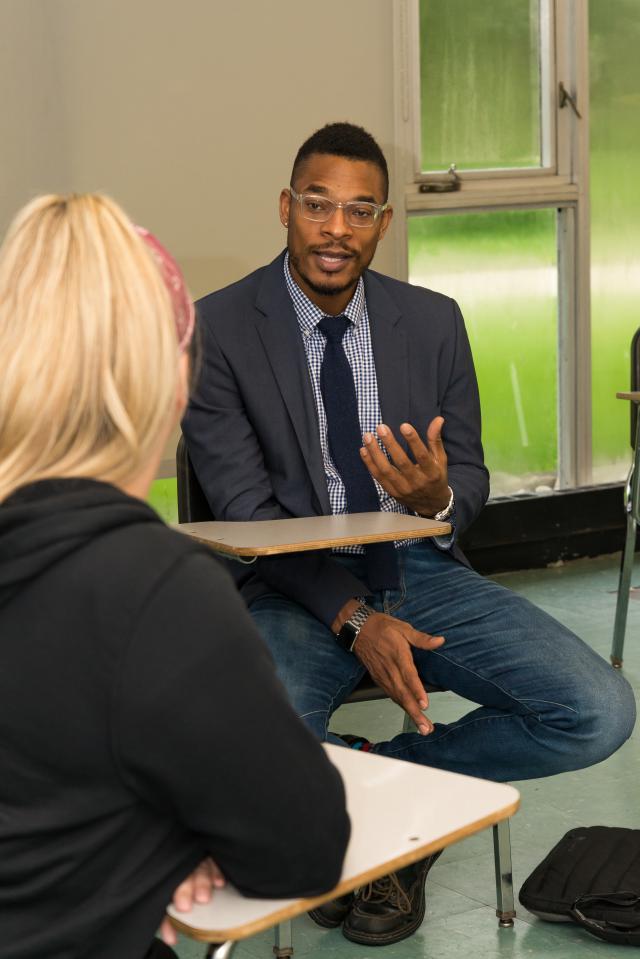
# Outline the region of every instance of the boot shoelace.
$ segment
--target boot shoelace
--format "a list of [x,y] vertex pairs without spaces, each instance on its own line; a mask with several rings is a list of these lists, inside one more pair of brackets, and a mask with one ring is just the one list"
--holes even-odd
[[364,887],[360,893],[361,900],[372,902],[388,902],[404,914],[410,914],[412,907],[410,899],[398,880],[396,873],[392,873],[378,879]]

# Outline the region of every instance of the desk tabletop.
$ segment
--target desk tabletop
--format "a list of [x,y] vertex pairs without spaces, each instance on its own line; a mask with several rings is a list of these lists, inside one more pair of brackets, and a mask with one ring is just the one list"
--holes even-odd
[[174,524],[175,529],[221,552],[234,556],[260,556],[412,538],[422,538],[449,534],[452,530],[448,523],[398,513],[369,512],[364,513],[243,522],[207,522]]
[[617,392],[616,397],[620,399],[630,400],[632,402],[636,403],[640,403],[640,391],[630,391],[628,392]]
[[168,912],[174,926],[192,938],[205,942],[221,942],[244,939],[356,888],[511,816],[519,807],[519,792],[513,787],[332,745],[324,746],[343,777],[352,824],[352,832],[339,885],[327,894],[310,899],[267,900],[242,897],[231,885],[214,893],[211,901],[204,905],[196,904],[188,914],[169,907]]

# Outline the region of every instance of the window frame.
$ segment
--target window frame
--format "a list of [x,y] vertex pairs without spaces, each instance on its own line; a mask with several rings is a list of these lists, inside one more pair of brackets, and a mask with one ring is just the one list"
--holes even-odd
[[[557,367],[558,405],[557,415],[558,459],[557,487],[562,490],[591,484],[591,378],[589,244],[589,163],[588,12],[586,0],[541,0],[541,84],[541,110],[543,166],[532,168],[508,168],[459,172],[460,190],[442,193],[420,193],[420,185],[427,181],[437,183],[448,180],[446,172],[421,172],[419,0],[396,0],[393,6],[395,175],[392,199],[402,235],[396,249],[396,275],[408,279],[408,216],[510,209],[556,208],[558,212],[558,334]],[[574,97],[582,117],[578,118],[569,104],[560,107],[559,83]]]

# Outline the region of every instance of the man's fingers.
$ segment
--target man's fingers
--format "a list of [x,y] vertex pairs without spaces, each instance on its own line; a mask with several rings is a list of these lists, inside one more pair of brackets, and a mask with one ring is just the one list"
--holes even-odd
[[402,670],[396,665],[389,669],[389,663],[379,662],[368,666],[368,671],[372,678],[387,694],[390,698],[404,709],[411,717],[422,734],[426,734],[432,731],[431,722],[422,715],[422,709],[428,706],[428,697],[423,685],[420,681],[412,661],[409,656],[409,662],[403,661]]
[[431,451],[425,444],[413,426],[407,422],[400,425],[400,430],[409,447],[417,465],[421,468],[423,472],[428,474],[433,469],[434,461],[434,457]]
[[376,436],[372,433],[366,432],[363,437],[364,443],[363,451],[379,471],[391,475],[396,471],[394,466],[390,462],[378,443]]
[[420,710],[426,709],[428,705],[428,696],[421,680],[419,676],[408,646],[406,646],[406,656],[402,656],[401,673],[401,677],[404,687],[408,689],[413,699]]
[[382,687],[391,699],[395,702],[410,716],[420,733],[426,735],[433,731],[433,726],[430,720],[423,715],[419,702],[429,702],[423,686],[418,679],[419,690],[413,689],[398,671],[393,677],[382,677],[370,671],[371,676],[378,685]]
[[439,648],[445,642],[445,638],[442,636],[433,636],[414,629],[413,629],[408,637],[410,644],[414,646],[428,651]]
[[[393,698],[405,711],[410,716],[421,735],[429,735],[433,730],[433,725],[429,719],[424,715],[417,703],[413,693],[407,685],[397,691],[397,694]],[[423,696],[426,695],[423,688]]]
[[439,460],[444,453],[444,447],[441,434],[444,423],[444,417],[438,416],[432,420],[427,429],[427,441],[432,454]]
[[366,433],[364,439],[365,446],[360,451],[362,460],[372,476],[391,496],[396,496],[398,492],[397,487],[397,481],[401,476],[397,469],[391,464],[380,448],[373,434]]
[[384,424],[380,424],[377,429],[377,434],[387,450],[395,467],[402,472],[408,472],[414,469],[415,465],[407,455],[394,436],[393,431]]
[[407,655],[402,664],[400,698],[399,703],[412,719],[418,731],[423,735],[427,735],[433,731],[433,726],[431,722],[422,712],[428,707],[428,696],[416,668],[407,645]]
[[428,696],[420,679],[410,654],[403,661],[400,669],[391,680],[393,689],[392,698],[409,714],[421,735],[428,735],[433,729],[431,721],[421,712],[428,707]]

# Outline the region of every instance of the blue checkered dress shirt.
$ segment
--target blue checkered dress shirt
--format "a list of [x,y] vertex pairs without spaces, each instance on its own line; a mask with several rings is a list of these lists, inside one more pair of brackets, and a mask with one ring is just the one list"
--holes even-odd
[[[331,458],[328,446],[326,419],[320,385],[320,373],[326,341],[324,336],[316,327],[325,314],[310,300],[293,279],[289,267],[289,257],[287,253],[284,263],[285,282],[292,300],[302,336],[317,413],[320,439],[330,503],[333,514],[344,514],[348,512],[344,484]],[[364,289],[364,283],[361,277],[353,296],[343,313],[351,322],[343,339],[343,344],[354,378],[362,434],[369,432],[375,434],[376,427],[382,422],[376,375]],[[381,511],[409,514],[409,510],[383,490],[381,486],[376,482]],[[344,552],[363,553],[363,546],[344,547]],[[410,541],[402,541],[402,546]]]

